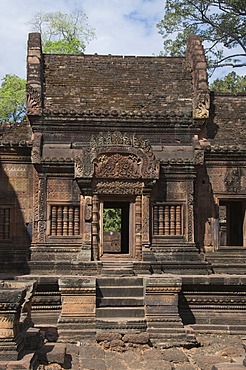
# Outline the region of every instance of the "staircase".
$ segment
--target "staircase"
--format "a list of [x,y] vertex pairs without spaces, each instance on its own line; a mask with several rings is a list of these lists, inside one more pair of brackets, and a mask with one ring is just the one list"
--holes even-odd
[[148,327],[147,332],[149,333],[151,342],[153,346],[161,348],[167,348],[175,346],[191,346],[197,343],[194,333],[194,330],[189,327],[184,327],[182,322],[178,315],[168,315],[166,317],[155,321],[148,320]]
[[163,245],[162,242],[153,242],[151,248],[143,253],[143,261],[149,261],[154,272],[154,273],[158,273],[162,272],[170,274],[183,275],[191,274],[197,275],[206,274],[210,273],[211,268],[210,264],[202,259],[195,245],[185,245],[181,243],[178,246],[178,243],[173,244],[169,243],[169,245]]
[[108,260],[108,259],[102,262],[102,264],[101,275],[110,276],[125,276],[134,275],[133,264],[133,262],[129,261],[119,261],[116,259]]
[[246,274],[246,248],[240,247],[231,247],[220,247],[217,251],[213,252],[206,253],[206,260],[212,265],[212,269],[214,273],[240,274]]
[[97,279],[96,296],[97,296],[96,305],[96,323],[97,333],[108,331],[109,332],[117,331],[123,333],[130,332],[137,333],[146,331],[146,326],[144,302],[144,294],[143,279],[140,277],[117,277],[101,277]]

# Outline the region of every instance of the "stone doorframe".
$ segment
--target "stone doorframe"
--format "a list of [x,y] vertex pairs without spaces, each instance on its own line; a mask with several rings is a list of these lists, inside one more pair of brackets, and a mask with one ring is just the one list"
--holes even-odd
[[116,132],[111,133],[101,134],[96,137],[91,138],[90,146],[81,151],[79,155],[75,157],[75,177],[83,195],[90,195],[92,202],[91,233],[92,260],[99,259],[100,232],[99,227],[100,199],[107,197],[119,197],[126,200],[130,198],[134,198],[134,210],[133,215],[134,221],[132,241],[134,245],[132,249],[132,258],[141,259],[142,255],[142,245],[150,245],[150,232],[149,228],[150,214],[150,194],[154,183],[159,177],[159,163],[156,159],[149,143],[145,140],[140,140],[134,133],[132,136]]

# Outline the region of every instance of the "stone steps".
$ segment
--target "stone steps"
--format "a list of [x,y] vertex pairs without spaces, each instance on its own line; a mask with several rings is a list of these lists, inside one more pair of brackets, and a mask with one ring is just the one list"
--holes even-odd
[[96,323],[97,331],[116,331],[125,332],[129,330],[132,332],[146,331],[145,315],[143,279],[138,277],[117,277],[97,278],[97,294]]
[[108,297],[110,298],[97,297],[97,306],[104,307],[125,307],[126,305],[129,307],[134,307],[143,306],[144,304],[144,300],[143,298],[135,297],[129,297],[125,298],[119,297]]
[[166,328],[157,329],[159,328],[148,328],[147,332],[150,335],[153,346],[160,348],[164,348],[173,347],[174,345],[181,346],[183,345],[186,346],[190,344],[194,344],[196,343],[196,339],[194,334],[192,333],[187,333],[184,329],[183,327],[177,328],[179,327],[174,327],[170,328],[166,326],[164,327]]
[[113,287],[108,287],[110,286],[102,287],[101,286],[98,288],[98,292],[97,297],[103,297],[107,298],[112,297],[112,298],[121,297],[123,298],[128,297],[130,298],[135,297],[142,297],[143,295],[143,288],[139,287],[134,287],[126,285],[127,286],[121,287],[123,286]]
[[129,261],[128,259],[123,260],[125,259],[119,261],[119,257],[117,256],[112,256],[112,257],[105,259],[101,259],[102,262],[101,275],[112,276],[129,276],[134,275],[133,265],[133,261]]
[[144,308],[138,307],[140,308],[125,306],[121,307],[117,307],[111,306],[113,307],[103,307],[97,308],[96,317],[99,318],[143,318],[145,317],[145,313]]
[[143,279],[140,277],[119,277],[115,276],[117,277],[113,277],[107,278],[103,277],[97,278],[97,284],[101,286],[99,287],[114,286],[122,286],[122,283],[124,287],[125,285],[129,286],[138,287],[143,287]]
[[240,247],[223,247],[218,250],[214,252],[210,252],[206,254],[206,259],[212,266],[213,271],[216,273],[220,273],[222,272],[232,274],[246,274],[246,268],[245,270],[246,262],[246,248]]
[[146,321],[145,319],[133,318],[118,318],[117,321],[113,318],[101,319],[98,318],[96,324],[96,329],[97,333],[102,332],[112,332],[129,333],[133,333],[146,332],[147,324],[146,326]]

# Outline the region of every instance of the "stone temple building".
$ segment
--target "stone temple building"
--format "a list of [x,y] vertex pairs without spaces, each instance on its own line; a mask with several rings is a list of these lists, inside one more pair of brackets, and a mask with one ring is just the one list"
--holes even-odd
[[[152,345],[163,346],[193,342],[198,332],[246,333],[246,143],[246,94],[221,94],[210,92],[207,81],[206,62],[201,41],[194,35],[188,39],[186,57],[145,57],[101,55],[55,55],[42,53],[40,34],[32,32],[29,36],[27,59],[27,120],[23,123],[1,128],[0,149],[1,166],[0,221],[0,256],[1,260],[0,323],[3,329],[0,335],[0,357],[17,358],[24,347],[23,330],[27,332],[34,323],[36,328],[57,328],[58,341],[77,341],[86,337],[107,338],[107,333],[132,334],[141,339],[145,333]],[[110,212],[118,215],[120,226],[117,232],[104,230],[105,218]],[[28,323],[20,327],[19,320],[23,317],[25,302],[29,302]]]

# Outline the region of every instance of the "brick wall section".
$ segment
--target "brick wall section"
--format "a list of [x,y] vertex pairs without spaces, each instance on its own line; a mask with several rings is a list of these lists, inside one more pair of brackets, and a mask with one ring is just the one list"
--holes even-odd
[[22,122],[18,123],[8,123],[10,122],[2,123],[0,121],[0,142],[5,141],[15,142],[17,143],[21,141],[24,141],[31,142],[32,132],[31,127],[29,121],[25,118]]
[[192,78],[185,58],[143,57],[133,57],[86,55],[44,55],[45,71],[45,109],[68,109],[93,110],[97,109],[108,110],[113,109],[129,111],[170,111],[192,113]]
[[218,94],[217,92],[212,100],[212,109],[211,119],[207,126],[208,132],[208,138],[212,145],[236,145],[238,144],[245,145],[246,141],[246,94],[240,94],[236,95],[228,94]]

